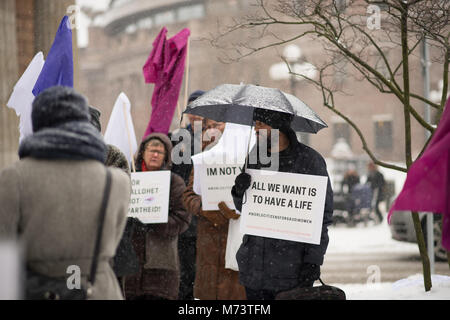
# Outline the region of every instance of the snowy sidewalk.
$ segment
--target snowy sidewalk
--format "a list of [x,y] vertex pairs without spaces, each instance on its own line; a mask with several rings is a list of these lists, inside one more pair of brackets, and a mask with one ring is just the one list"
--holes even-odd
[[[336,282],[328,284],[337,286],[345,291],[348,300],[394,300],[398,299],[405,300],[426,300],[430,299],[437,300],[450,300],[450,269],[443,269],[446,275],[432,275],[432,290],[425,293],[422,274],[415,272],[404,278],[389,282],[383,282],[383,272],[386,273],[386,267],[382,267],[381,282],[377,283],[375,272],[371,278],[370,270],[363,262],[373,256],[380,256],[380,265],[385,266],[388,259],[395,258],[396,254],[418,256],[419,252],[417,244],[396,241],[392,239],[388,224],[384,220],[382,224],[368,227],[359,226],[352,228],[341,226],[334,226],[329,228],[329,235],[330,241],[325,259],[323,277],[327,277],[326,272],[339,272],[343,265],[347,265],[351,268],[360,268],[365,280],[354,281],[360,283],[350,283],[340,284]],[[421,263],[419,259],[413,262],[421,271]],[[368,273],[364,274],[366,268]]]

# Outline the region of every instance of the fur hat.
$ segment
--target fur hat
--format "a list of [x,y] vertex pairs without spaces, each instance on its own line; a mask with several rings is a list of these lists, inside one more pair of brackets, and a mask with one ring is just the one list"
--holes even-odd
[[87,100],[80,94],[70,87],[59,86],[55,86],[47,89],[40,93],[34,100],[32,104],[32,114],[31,112],[33,132],[36,132],[44,128],[50,128],[58,126],[68,122],[90,122],[90,117]]

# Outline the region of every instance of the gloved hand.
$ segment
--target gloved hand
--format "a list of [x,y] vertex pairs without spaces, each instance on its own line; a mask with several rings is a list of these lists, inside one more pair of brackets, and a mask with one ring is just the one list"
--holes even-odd
[[241,216],[240,215],[235,213],[235,210],[230,209],[223,200],[218,205],[220,211],[224,216],[225,218],[230,219],[237,219]]
[[320,266],[315,264],[305,263],[303,263],[301,267],[300,273],[299,276],[299,286],[302,287],[312,287],[315,280],[319,279],[320,275]]
[[235,180],[234,191],[237,196],[242,197],[247,189],[250,187],[251,183],[251,176],[247,173],[243,172],[237,176]]
[[224,215],[219,211],[201,211],[201,215],[214,225],[214,227],[219,227],[228,223],[228,219],[224,217]]

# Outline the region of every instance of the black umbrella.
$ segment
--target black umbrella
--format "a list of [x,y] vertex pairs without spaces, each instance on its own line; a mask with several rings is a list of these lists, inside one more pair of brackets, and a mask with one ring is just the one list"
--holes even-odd
[[291,114],[294,116],[291,127],[294,131],[312,133],[316,133],[321,129],[327,127],[326,123],[320,119],[318,115],[303,102],[299,99],[292,95],[285,93],[278,89],[252,85],[248,84],[244,85],[223,84],[209,91],[208,91],[188,105],[184,113],[194,114],[220,122],[228,122],[246,125],[253,126],[253,113],[257,109],[269,110]]

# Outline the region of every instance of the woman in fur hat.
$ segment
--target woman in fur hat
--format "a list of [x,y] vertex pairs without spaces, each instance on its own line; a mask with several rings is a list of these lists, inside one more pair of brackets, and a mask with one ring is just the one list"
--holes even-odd
[[[0,238],[20,239],[25,246],[25,260],[28,268],[36,272],[52,277],[67,277],[68,266],[78,266],[81,271],[81,284],[85,286],[91,266],[106,178],[106,169],[104,165],[106,157],[106,147],[100,134],[90,123],[90,116],[86,99],[71,88],[56,86],[45,90],[36,97],[32,106],[32,118],[33,134],[24,139],[19,148],[20,160],[0,172]],[[131,190],[129,177],[120,169],[110,168],[112,178],[110,195],[104,225],[95,284],[90,299],[123,299],[118,282],[108,262],[114,255],[124,228]]]

